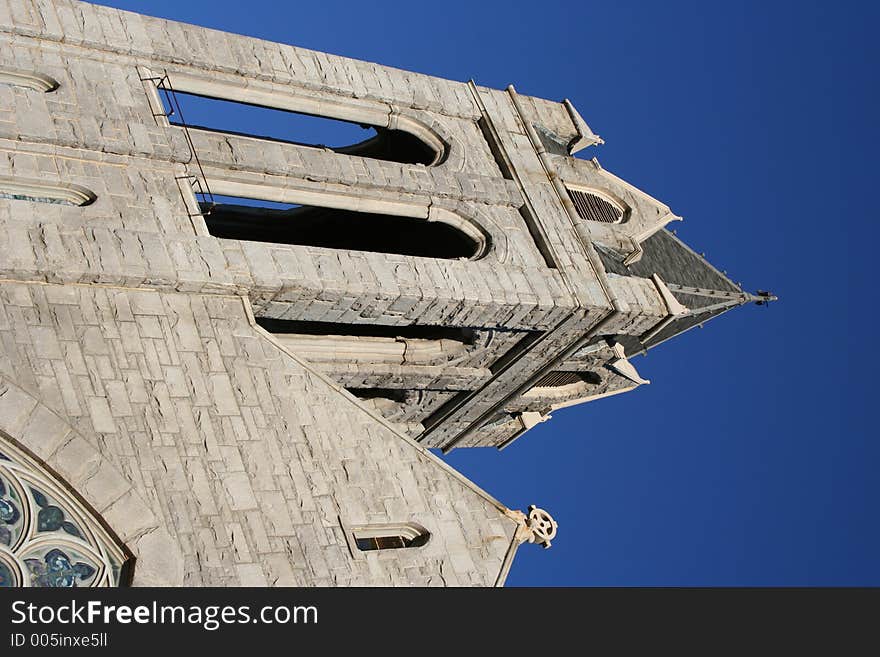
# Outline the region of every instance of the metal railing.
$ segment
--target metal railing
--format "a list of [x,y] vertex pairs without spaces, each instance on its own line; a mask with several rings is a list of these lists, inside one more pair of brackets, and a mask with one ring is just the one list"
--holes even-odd
[[[169,122],[182,129],[190,153],[188,158],[183,164],[187,166],[194,164],[198,173],[174,177],[178,181],[187,180],[194,194],[208,200],[208,210],[201,210],[201,203],[197,202],[198,212],[189,214],[190,217],[208,215],[216,204],[205,174],[180,103],[166,69],[161,76],[141,78],[142,82],[150,82],[154,84],[162,102],[163,111],[153,114],[154,118],[165,117]],[[171,117],[176,117],[176,121],[171,121]]]

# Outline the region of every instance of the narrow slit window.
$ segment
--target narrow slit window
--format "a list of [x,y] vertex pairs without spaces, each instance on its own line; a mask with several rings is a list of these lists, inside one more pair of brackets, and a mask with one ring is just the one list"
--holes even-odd
[[180,91],[173,91],[180,113],[173,106],[169,90],[160,87],[160,94],[168,120],[175,125],[183,125],[183,118],[189,128],[327,149],[337,153],[409,164],[434,164],[439,154],[418,137],[406,131],[350,121]]
[[360,551],[372,551],[423,547],[428,541],[431,535],[425,528],[409,522],[409,524],[394,526],[395,525],[369,526],[353,530],[355,544]]
[[96,198],[94,193],[82,187],[71,185],[58,185],[45,183],[41,181],[27,181],[6,177],[0,177],[0,199],[15,200],[72,206],[85,206],[91,204]]
[[210,203],[200,194],[200,204],[208,231],[211,235],[221,238],[348,250],[386,253],[447,259],[472,258],[477,256],[481,245],[457,228],[444,222],[404,216],[363,212],[316,206],[287,204],[237,197],[213,195],[214,203]]
[[612,224],[622,222],[624,215],[624,210],[614,203],[594,193],[590,192],[567,188],[568,194],[579,216],[585,220]]

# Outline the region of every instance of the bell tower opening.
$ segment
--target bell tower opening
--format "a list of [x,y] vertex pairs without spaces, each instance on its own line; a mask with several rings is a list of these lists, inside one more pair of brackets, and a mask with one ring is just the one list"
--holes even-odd
[[[431,165],[436,163],[441,154],[417,136],[407,131],[326,116],[175,90],[173,104],[167,93],[161,94],[167,116],[172,125],[184,125],[182,115],[186,115],[186,124],[190,129],[208,131],[326,149],[341,154],[407,164]],[[180,107],[181,115],[175,113],[175,103]]]
[[385,253],[446,259],[473,258],[478,254],[479,245],[466,234],[450,224],[414,217],[355,211],[309,205],[288,204],[237,197],[214,195],[214,204],[201,200],[200,205],[208,231],[213,236],[222,238],[358,251]]

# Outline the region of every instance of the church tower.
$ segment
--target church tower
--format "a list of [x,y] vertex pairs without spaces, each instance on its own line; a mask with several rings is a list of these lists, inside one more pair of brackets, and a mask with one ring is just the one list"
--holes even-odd
[[[667,226],[679,218],[667,206],[578,154],[601,142],[573,105],[483,87],[68,0],[0,0],[0,414],[0,532],[0,585],[168,584],[173,585],[501,585],[519,543],[550,544],[557,526],[543,510],[511,511],[426,450],[507,446],[556,410],[646,385],[630,359],[734,307],[773,298],[744,291],[679,240]],[[298,126],[303,115],[350,126],[364,137],[329,146]]]

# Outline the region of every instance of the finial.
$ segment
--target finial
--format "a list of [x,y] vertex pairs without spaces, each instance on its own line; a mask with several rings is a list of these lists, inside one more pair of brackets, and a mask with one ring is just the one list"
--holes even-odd
[[771,302],[778,301],[778,297],[770,292],[763,290],[757,290],[756,295],[753,296],[753,299],[756,305],[767,305]]
[[509,515],[518,521],[520,525],[516,533],[516,537],[521,544],[527,542],[538,544],[545,548],[550,548],[552,540],[556,538],[558,524],[548,512],[534,505],[529,505],[527,515],[520,511],[508,511]]
[[528,541],[542,545],[545,549],[551,547],[551,540],[554,539],[557,533],[558,525],[549,513],[535,505],[528,506],[529,513],[527,523],[532,534]]

